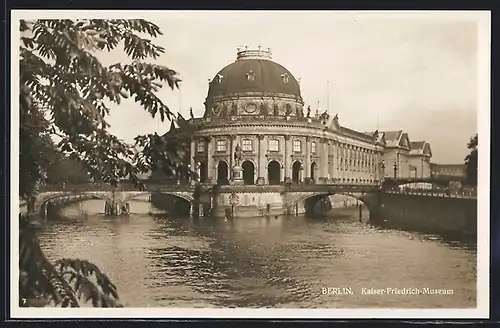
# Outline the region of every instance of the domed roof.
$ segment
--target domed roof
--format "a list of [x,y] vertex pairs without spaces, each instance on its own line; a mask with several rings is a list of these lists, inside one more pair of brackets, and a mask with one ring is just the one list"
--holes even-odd
[[236,61],[228,65],[219,71],[211,81],[210,84],[207,98],[212,98],[220,96],[240,95],[249,92],[253,92],[269,94],[285,94],[301,98],[300,87],[298,82],[286,68],[279,64],[271,60],[271,55],[270,51],[260,50],[245,50],[238,52]]

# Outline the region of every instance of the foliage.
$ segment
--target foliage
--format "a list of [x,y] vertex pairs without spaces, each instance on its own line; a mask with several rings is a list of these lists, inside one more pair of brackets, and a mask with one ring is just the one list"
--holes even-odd
[[[20,169],[20,176],[28,181],[19,192],[23,197],[34,189],[33,184],[40,183],[47,169],[47,163],[41,159],[28,157],[34,154],[44,154],[38,141],[40,134],[59,138],[58,149],[81,163],[93,178],[116,186],[123,177],[139,185],[138,174],[147,172],[160,162],[172,170],[186,152],[176,142],[166,142],[156,134],[136,137],[136,145],[129,145],[107,131],[109,125],[106,120],[112,102],[120,104],[123,98],[132,98],[153,116],[160,115],[161,120],[173,118],[173,113],[155,94],[164,82],[171,88],[178,87],[180,81],[175,71],[163,66],[142,62],[147,58],[158,58],[165,50],[140,35],[145,34],[155,37],[161,34],[158,26],[143,20],[49,20],[21,21],[20,74],[20,96],[21,130],[32,129],[21,142],[21,163],[29,163],[32,167]],[[132,61],[127,64],[118,63],[108,66],[103,65],[94,54],[102,50],[110,51],[121,45]],[[23,169],[29,169],[30,175],[26,175]]]
[[48,304],[59,305],[65,307],[79,307],[81,299],[86,302],[91,301],[94,307],[121,307],[116,289],[107,276],[100,271],[95,265],[89,262],[76,259],[65,259],[57,261],[53,264],[47,260],[34,235],[38,227],[36,224],[24,217],[20,217],[20,232],[19,247],[20,253],[19,267],[20,271],[19,288],[19,294],[20,306],[33,306],[37,304],[44,306]]
[[[165,83],[172,89],[179,87],[180,80],[175,71],[165,66],[143,62],[148,58],[156,59],[164,52],[163,48],[152,43],[147,37],[156,37],[161,34],[158,25],[142,20],[108,20],[96,19],[74,20],[21,20],[20,73],[19,105],[20,115],[20,196],[28,201],[28,213],[33,214],[35,197],[39,187],[54,173],[54,159],[63,154],[72,160],[79,162],[92,181],[98,180],[116,186],[122,178],[140,186],[139,174],[160,168],[168,174],[175,173],[187,151],[186,145],[173,138],[166,139],[154,134],[136,137],[133,145],[126,143],[107,131],[109,125],[106,119],[112,103],[120,104],[123,98],[131,98],[153,117],[160,115],[161,120],[173,119],[173,113],[155,94]],[[32,228],[31,220],[23,220],[23,227],[20,232],[20,277],[19,294],[22,305],[33,305],[32,300],[41,298],[62,306],[78,306],[80,299],[91,300],[94,306],[119,306],[116,289],[106,276],[92,263],[80,260],[61,260],[53,264],[45,258]],[[101,51],[114,51],[121,46],[131,61],[106,66],[98,60],[97,53]],[[55,148],[53,143],[54,139],[59,139]]]
[[72,184],[86,183],[90,182],[89,177],[82,164],[76,160],[61,154],[56,154],[59,155],[55,157],[52,164],[47,171],[47,184],[53,185],[55,184],[59,185],[63,183]]
[[469,143],[468,141],[467,147],[471,152],[465,157],[466,173],[466,183],[472,186],[477,186],[478,172],[477,174],[478,166],[478,133],[474,137],[470,138]]

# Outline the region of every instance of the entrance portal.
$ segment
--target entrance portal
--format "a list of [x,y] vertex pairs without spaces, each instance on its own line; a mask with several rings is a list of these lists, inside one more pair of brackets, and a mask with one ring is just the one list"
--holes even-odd
[[254,164],[250,161],[247,160],[242,163],[243,175],[244,184],[247,185],[251,185],[255,183],[255,169]]
[[281,182],[281,167],[280,163],[274,160],[270,162],[269,163],[267,168],[268,172],[268,183],[271,185],[279,185]]
[[301,171],[303,170],[302,163],[299,161],[295,161],[292,166],[292,183],[295,184],[299,184],[301,180]]
[[217,184],[222,185],[227,185],[228,183],[228,164],[224,161],[219,161],[217,168]]

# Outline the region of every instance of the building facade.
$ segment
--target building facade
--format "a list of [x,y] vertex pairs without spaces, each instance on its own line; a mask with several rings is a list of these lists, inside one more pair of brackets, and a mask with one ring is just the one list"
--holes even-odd
[[430,165],[431,169],[431,173],[432,177],[439,179],[440,178],[447,178],[459,180],[464,180],[466,177],[466,164],[443,164],[431,163]]
[[[241,183],[249,187],[239,200],[239,206],[280,207],[280,196],[271,192],[253,192],[250,185],[265,186],[288,184],[321,184],[328,183],[377,185],[386,177],[392,177],[389,165],[394,165],[398,177],[414,175],[429,176],[430,147],[428,143],[417,149],[412,149],[407,133],[378,132],[366,133],[355,131],[341,125],[338,116],[327,113],[312,115],[309,107],[305,108],[298,81],[286,68],[273,61],[269,50],[246,50],[238,50],[236,61],[221,69],[210,82],[203,117],[188,120],[178,129],[185,129],[189,125],[190,152],[189,165],[198,171],[201,183],[231,186],[235,184],[235,167],[242,171]],[[216,201],[220,204],[228,205],[230,201],[227,194]]]
[[385,168],[384,172],[386,178],[402,179],[409,178],[430,178],[431,174],[430,165],[432,154],[431,148],[429,143],[424,141],[411,142],[408,134],[401,130],[397,131],[388,131],[382,132],[385,141],[384,156],[383,154]]

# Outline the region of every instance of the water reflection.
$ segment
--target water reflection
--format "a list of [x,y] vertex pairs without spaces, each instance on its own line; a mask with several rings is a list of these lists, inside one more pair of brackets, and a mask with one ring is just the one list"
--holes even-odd
[[[144,202],[131,203],[132,209],[141,209],[144,214],[134,214],[128,218],[104,220],[97,203],[86,202],[85,207],[91,214],[86,222],[51,222],[41,237],[44,248],[52,258],[77,257],[90,259],[107,272],[117,285],[125,306],[213,307],[475,307],[476,248],[472,242],[467,244],[418,233],[380,229],[359,221],[357,210],[341,210],[330,218],[311,219],[300,217],[279,217],[230,220],[202,219],[178,219],[157,213]],[[388,288],[430,288],[453,289],[454,295],[361,295],[362,288]],[[322,287],[351,287],[354,295],[322,295]]]

